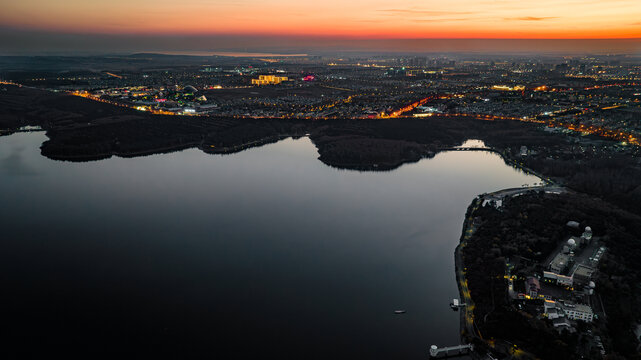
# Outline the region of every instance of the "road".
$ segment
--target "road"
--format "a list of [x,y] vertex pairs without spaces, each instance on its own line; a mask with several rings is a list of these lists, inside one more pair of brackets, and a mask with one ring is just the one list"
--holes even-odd
[[[470,293],[466,277],[466,268],[462,256],[462,251],[471,239],[476,229],[474,222],[474,214],[487,198],[501,198],[507,196],[517,196],[532,191],[538,191],[542,190],[548,193],[560,193],[568,191],[564,188],[557,185],[546,185],[540,186],[504,189],[491,193],[480,195],[470,206],[470,210],[468,215],[464,220],[462,237],[460,243],[456,248],[455,253],[455,267],[461,302],[467,305],[461,309],[461,339],[462,343],[470,343],[474,338],[483,341],[482,335],[474,323],[474,310],[475,306]],[[521,350],[511,349],[511,355],[518,358],[527,355],[531,355]]]
[[475,230],[473,222],[473,215],[483,201],[480,199],[475,199],[468,217],[464,220],[463,235],[460,242],[455,251],[455,264],[457,280],[462,304],[463,303],[467,305],[461,309],[461,322],[462,326],[461,333],[463,343],[469,342],[469,337],[476,337],[481,338],[474,328],[474,304],[472,300],[465,275],[465,269],[461,253],[461,250],[467,245],[467,241],[471,238]]

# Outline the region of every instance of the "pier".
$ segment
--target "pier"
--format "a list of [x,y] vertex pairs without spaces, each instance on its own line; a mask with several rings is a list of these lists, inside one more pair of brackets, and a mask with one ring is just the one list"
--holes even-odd
[[450,302],[450,307],[454,310],[458,310],[458,309],[466,306],[466,304],[459,301],[459,299],[453,299],[451,303]]
[[434,358],[439,358],[446,357],[463,355],[467,354],[473,350],[473,344],[465,344],[461,345],[448,347],[444,347],[440,348],[433,344],[430,349],[430,356]]

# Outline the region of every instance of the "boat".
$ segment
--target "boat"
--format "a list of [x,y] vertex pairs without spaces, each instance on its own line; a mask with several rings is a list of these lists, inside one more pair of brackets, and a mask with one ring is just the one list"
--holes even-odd
[[395,310],[394,313],[397,314],[402,314],[406,313],[406,310]]

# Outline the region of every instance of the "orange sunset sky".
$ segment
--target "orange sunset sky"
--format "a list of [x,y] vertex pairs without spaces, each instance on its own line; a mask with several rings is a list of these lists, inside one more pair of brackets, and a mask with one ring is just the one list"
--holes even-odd
[[0,25],[5,27],[71,33],[126,34],[208,34],[303,35],[360,38],[450,38],[576,39],[641,38],[641,0],[421,0],[388,1],[376,0],[329,0],[317,1],[295,0],[90,0],[19,0],[5,2],[0,17]]

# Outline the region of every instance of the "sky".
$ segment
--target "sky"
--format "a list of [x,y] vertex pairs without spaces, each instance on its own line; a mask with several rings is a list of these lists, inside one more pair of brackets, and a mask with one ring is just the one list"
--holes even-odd
[[178,37],[205,38],[298,38],[348,40],[421,39],[641,39],[641,0],[398,0],[394,1],[374,0],[327,0],[319,1],[297,0],[57,0],[21,0],[6,2],[0,15],[0,46],[11,46],[8,33],[14,34],[16,43],[31,33],[31,39],[58,34],[66,36],[144,38]]

